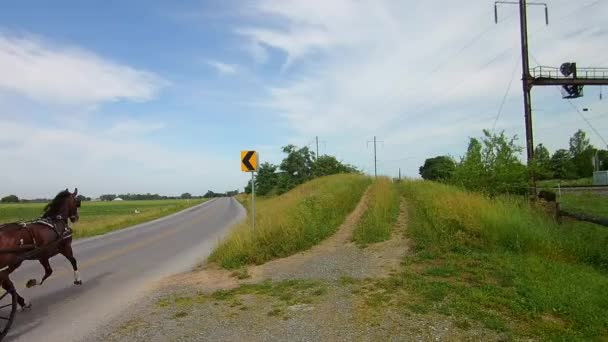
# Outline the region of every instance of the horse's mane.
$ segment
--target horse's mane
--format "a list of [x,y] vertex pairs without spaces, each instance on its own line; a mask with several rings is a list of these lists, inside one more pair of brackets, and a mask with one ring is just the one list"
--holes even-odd
[[62,204],[63,200],[69,196],[71,196],[71,194],[66,188],[66,190],[59,192],[53,200],[44,207],[43,211],[42,218],[53,218],[58,214]]

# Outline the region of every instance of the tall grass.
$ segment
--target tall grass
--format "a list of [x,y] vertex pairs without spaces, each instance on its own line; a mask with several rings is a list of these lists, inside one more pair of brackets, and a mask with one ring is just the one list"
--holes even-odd
[[419,245],[436,249],[441,248],[455,250],[467,249],[490,250],[497,248],[512,252],[536,254],[550,259],[583,262],[608,271],[608,230],[594,225],[570,222],[560,225],[520,199],[507,197],[494,199],[475,193],[464,192],[450,186],[429,182],[405,182],[402,186],[406,196],[417,208],[414,215],[419,217],[418,224],[408,228],[415,236]]
[[299,186],[285,194],[277,197],[256,200],[256,221],[255,232],[250,229],[250,219],[236,226],[226,239],[220,243],[210,256],[210,260],[218,263],[224,268],[235,268],[247,264],[260,264],[272,259],[287,256],[309,248],[334,233],[350,212],[354,209],[370,182],[369,178],[361,175],[343,174],[319,178]]
[[368,206],[360,221],[358,223],[353,235],[353,240],[360,245],[384,241],[390,238],[393,227],[395,225],[399,212],[399,194],[395,185],[387,177],[382,177],[375,180],[370,188],[368,196]]
[[566,223],[559,225],[539,211],[531,208],[522,200],[507,198],[490,199],[478,194],[463,192],[455,188],[430,182],[405,182],[401,188],[408,201],[409,215],[408,232],[415,244],[416,256],[408,260],[405,272],[386,283],[397,284],[421,295],[423,308],[482,322],[488,328],[520,337],[536,336],[543,340],[594,340],[608,337],[608,297],[605,292],[608,287],[608,230],[588,224]]

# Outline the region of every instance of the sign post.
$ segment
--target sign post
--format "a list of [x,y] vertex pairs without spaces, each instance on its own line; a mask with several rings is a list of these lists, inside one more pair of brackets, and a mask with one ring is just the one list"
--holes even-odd
[[252,229],[255,229],[255,171],[257,171],[258,165],[258,155],[256,151],[241,151],[241,168],[243,172],[250,172],[251,174],[252,203],[251,209],[252,223]]

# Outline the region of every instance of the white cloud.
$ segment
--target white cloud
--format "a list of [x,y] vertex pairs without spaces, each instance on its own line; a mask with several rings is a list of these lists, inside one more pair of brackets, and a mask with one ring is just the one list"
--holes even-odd
[[237,66],[235,65],[224,63],[217,61],[211,60],[207,60],[207,64],[214,68],[215,70],[221,74],[235,74],[237,71]]
[[168,83],[153,73],[141,70],[105,59],[91,52],[74,47],[53,45],[38,38],[28,37],[17,38],[0,33],[0,91],[16,93],[40,102],[64,104],[93,104],[121,100],[146,101],[154,97],[160,88]]
[[[493,5],[484,0],[454,3],[441,0],[421,1],[382,0],[375,1],[325,0],[258,0],[253,8],[258,14],[261,22],[240,27],[235,33],[245,38],[245,45],[253,44],[264,49],[272,48],[285,54],[279,69],[284,74],[278,82],[268,86],[268,96],[259,102],[285,120],[296,134],[303,136],[325,135],[352,147],[374,135],[385,136],[386,153],[399,156],[408,155],[413,144],[434,147],[429,153],[451,153],[466,144],[468,136],[480,134],[481,128],[491,128],[496,111],[515,66],[516,74],[508,101],[516,103],[520,98],[519,41],[516,8],[501,7],[501,24],[495,25],[493,21]],[[608,11],[608,3],[595,1],[593,11],[573,11],[594,1],[587,1],[574,7],[570,1],[556,0],[551,3],[552,25],[545,29],[541,12],[530,11],[531,52],[542,63],[559,66],[563,61],[576,60],[580,66],[597,64],[608,52],[605,42],[607,30],[602,14]],[[518,119],[518,126],[507,132],[522,135],[521,105],[516,105],[513,113]],[[348,158],[359,158],[358,146],[344,152]],[[554,95],[552,102],[562,101]]]
[[154,132],[162,129],[166,126],[160,122],[146,122],[130,119],[125,119],[127,120],[120,121],[115,124],[106,132],[111,135],[124,136],[131,136],[142,135]]
[[[51,196],[64,187],[77,187],[89,196],[107,193],[140,193],[153,192],[178,195],[183,192],[202,194],[209,189],[220,191],[230,189],[241,183],[242,174],[236,166],[238,162],[237,157],[227,158],[202,151],[195,154],[177,151],[154,143],[144,142],[131,136],[109,135],[91,128],[76,130],[65,128],[46,128],[35,125],[8,121],[0,121],[0,159],[10,167],[0,168],[0,178],[3,184],[1,191],[3,194],[14,193],[21,197]],[[137,124],[121,125],[114,126],[134,128]]]

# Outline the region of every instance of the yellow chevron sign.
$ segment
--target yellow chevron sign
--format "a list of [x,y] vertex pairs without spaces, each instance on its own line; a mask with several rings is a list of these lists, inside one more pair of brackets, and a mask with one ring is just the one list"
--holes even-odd
[[241,170],[244,172],[252,172],[257,171],[258,165],[258,155],[256,151],[241,151]]

